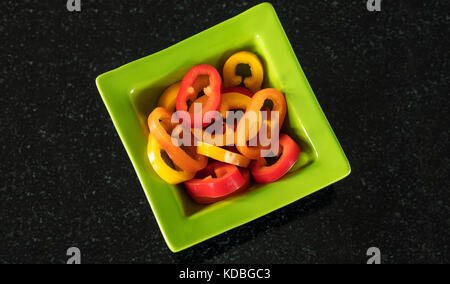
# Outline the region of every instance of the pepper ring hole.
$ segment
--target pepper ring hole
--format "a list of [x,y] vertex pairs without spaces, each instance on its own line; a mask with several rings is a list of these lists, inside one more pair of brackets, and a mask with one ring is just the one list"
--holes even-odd
[[237,65],[235,70],[235,74],[244,78],[253,76],[252,75],[252,73],[251,68],[249,64],[247,64],[241,63]]

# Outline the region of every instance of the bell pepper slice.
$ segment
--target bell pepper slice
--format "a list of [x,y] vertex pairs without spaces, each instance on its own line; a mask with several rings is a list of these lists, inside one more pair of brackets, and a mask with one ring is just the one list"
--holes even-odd
[[[222,80],[219,73],[214,67],[204,64],[203,64],[192,67],[183,78],[176,100],[176,111],[188,111],[188,101],[194,102],[197,97],[199,92],[202,90],[207,98],[206,103],[202,105],[202,110],[201,117],[202,121],[200,125],[204,127],[208,125],[207,123],[203,123],[203,117],[206,112],[213,110],[219,110],[221,102],[221,94]],[[195,127],[194,115],[191,113],[191,125]]]
[[222,94],[228,93],[232,93],[232,92],[236,93],[240,93],[245,95],[249,97],[251,97],[255,94],[252,91],[246,88],[238,86],[234,86],[230,87],[227,87],[222,89]]
[[261,158],[261,152],[262,150],[266,150],[270,148],[270,145],[264,147],[260,145],[252,146],[246,144],[244,145],[236,145],[237,150],[244,156],[252,160],[256,160],[260,158]]
[[224,163],[215,161],[217,162],[210,162],[206,168],[198,172],[195,178],[184,183],[188,192],[193,199],[201,203],[203,198],[212,198],[216,200],[228,197],[236,191],[245,186],[249,179],[244,175],[245,171],[241,171],[234,165]]
[[223,93],[222,96],[222,103],[219,110],[223,118],[227,118],[227,112],[231,110],[241,109],[245,112],[251,100],[251,98],[241,93],[235,92],[230,92],[228,93]]
[[150,162],[153,168],[158,175],[165,181],[170,184],[177,184],[191,179],[195,176],[195,172],[188,172],[181,170],[177,170],[176,166],[175,164],[175,168],[171,167],[162,156],[162,151],[163,151],[156,140],[151,138],[153,137],[149,133],[148,139],[147,150],[147,154]]
[[[241,51],[234,54],[228,58],[223,67],[224,87],[238,86],[238,85],[242,84],[253,92],[260,91],[263,80],[264,73],[262,64],[257,55],[253,53],[246,51]],[[244,77],[236,74],[236,69],[239,64],[247,64],[250,68],[251,74],[252,75],[248,77]]]
[[[223,93],[221,99],[222,101],[220,106],[219,111],[223,118],[227,118],[226,112],[232,110],[241,109],[245,112],[246,109],[251,100],[251,98],[241,93],[235,92],[229,92],[227,93]],[[204,95],[193,102],[198,103],[205,104],[208,99]],[[194,104],[192,104],[189,109],[189,112],[192,116],[194,113]]]
[[162,107],[156,107],[148,117],[148,125],[153,138],[157,141],[161,148],[165,150],[174,163],[183,170],[190,172],[196,172],[206,167],[207,163],[207,157],[197,154],[195,146],[186,146],[183,148],[176,145],[172,142],[171,136],[167,131],[163,124],[170,130],[176,126],[171,121],[171,113],[166,109]]
[[[194,114],[194,104],[197,103],[201,103],[202,105],[202,106],[206,104],[209,98],[205,96],[201,96],[201,97],[195,99],[191,105],[189,107],[188,111],[191,116],[195,115]],[[220,107],[219,108],[220,110]]]
[[[271,111],[275,111],[278,112],[279,125],[280,129],[284,122],[285,117],[287,112],[287,107],[285,98],[283,94],[279,91],[275,89],[271,88],[267,88],[257,92],[251,99],[248,105],[246,110],[246,114],[252,112],[256,114],[257,120],[252,123],[258,122],[258,125],[251,125],[245,129],[245,140],[247,141],[254,138],[249,136],[249,131],[251,127],[255,127],[260,128],[262,123],[261,114],[262,109],[263,111],[265,101],[270,100],[273,104]],[[244,127],[246,122],[243,118],[239,123],[238,127]],[[270,119],[269,115],[267,118]],[[272,122],[267,122],[270,124]]]
[[[236,149],[242,154],[246,157],[253,160],[259,159],[262,155],[261,152],[262,150],[266,150],[270,148],[270,145],[264,146],[263,146],[259,144],[259,140],[256,141],[258,145],[254,146],[251,146],[247,145],[247,141],[246,143],[241,145],[237,140],[238,140],[237,135],[237,131],[236,134],[236,138],[235,136],[236,144]],[[270,117],[270,111],[268,108],[264,107],[261,110],[261,112],[267,112],[266,119],[262,120],[261,128],[262,127],[266,127],[267,131],[268,138],[270,138],[271,134],[271,124],[268,120]],[[257,136],[256,139],[258,138]]]
[[[235,141],[235,132],[233,128],[226,123],[224,121],[223,126],[223,128],[221,133],[208,133],[207,129],[201,129],[201,131],[199,131],[195,128],[191,128],[191,131],[194,136],[197,140],[197,144],[201,141],[217,146],[234,145]],[[208,136],[210,138],[207,138],[207,134]]]
[[242,155],[210,144],[203,142],[198,142],[197,148],[197,152],[202,155],[204,155],[215,160],[230,164],[233,164],[237,166],[244,167],[244,168],[248,166],[251,160]]
[[300,148],[298,144],[291,138],[285,134],[281,134],[279,142],[281,152],[277,161],[272,166],[267,166],[267,161],[263,158],[253,161],[250,165],[250,170],[253,177],[256,182],[262,184],[273,182],[279,179],[285,175],[292,167],[298,159],[300,152]]
[[176,82],[167,88],[160,97],[157,105],[165,108],[170,112],[174,112],[175,111],[176,103],[177,96],[180,88],[181,82]]
[[230,194],[218,197],[197,196],[192,196],[194,200],[198,203],[203,204],[208,204],[216,202],[235,196],[249,188],[251,180],[249,170],[245,168],[240,168],[239,170],[241,174],[245,179],[246,180],[243,186],[242,186]]
[[[222,133],[214,133],[212,136],[212,141],[205,141],[204,136],[205,138],[206,132],[204,129],[201,131],[197,131],[194,127],[192,130],[193,134],[199,141],[203,141],[218,146],[230,145],[235,143],[235,137],[234,139],[235,131],[234,126],[228,124],[224,122],[224,129]],[[226,119],[228,111],[232,110],[241,109],[245,111],[247,106],[250,101],[249,97],[240,93],[234,92],[222,94],[222,102],[219,110],[221,115],[223,119]],[[207,99],[204,95],[193,102],[195,103],[206,103]],[[189,109],[189,112],[192,116],[194,113],[194,104],[192,104]],[[202,135],[200,138],[200,134]]]

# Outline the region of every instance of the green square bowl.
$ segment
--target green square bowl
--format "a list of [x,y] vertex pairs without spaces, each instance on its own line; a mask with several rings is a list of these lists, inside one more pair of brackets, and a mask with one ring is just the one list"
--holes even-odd
[[[315,97],[300,66],[274,9],[270,3],[262,3],[228,20],[157,53],[130,63],[101,75],[96,80],[97,86],[114,124],[138,176],[166,242],[174,253],[269,213],[331,184],[347,176],[351,171],[349,163]],[[159,97],[166,87],[181,79],[192,66],[203,63],[210,64],[221,70],[225,61],[230,55],[239,50],[246,50],[254,52],[261,58],[265,69],[265,78],[262,87],[272,87],[284,92],[288,108],[288,116],[282,130],[299,143],[302,150],[299,160],[289,173],[276,182],[265,185],[253,185],[249,190],[229,199],[208,205],[196,204],[187,194],[182,185],[170,185],[161,180],[153,170],[147,158],[146,149],[149,130],[146,121],[148,115],[156,105]]]

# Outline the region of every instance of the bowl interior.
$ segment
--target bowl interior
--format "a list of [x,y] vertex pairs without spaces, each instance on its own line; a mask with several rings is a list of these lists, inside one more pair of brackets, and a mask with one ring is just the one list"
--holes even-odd
[[[140,122],[141,136],[142,142],[137,142],[136,145],[143,145],[147,140],[149,131],[146,123],[148,115],[157,105],[158,99],[164,90],[173,83],[180,81],[189,68],[197,64],[208,64],[214,66],[222,75],[222,67],[227,58],[237,51],[244,50],[253,52],[257,54],[261,60],[265,71],[263,84],[263,88],[273,87],[283,91],[283,84],[280,80],[280,74],[277,74],[277,69],[270,66],[270,60],[265,59],[270,57],[265,51],[264,46],[267,40],[262,34],[255,34],[239,41],[230,42],[225,49],[217,49],[216,52],[205,58],[200,62],[191,62],[180,70],[174,70],[163,78],[138,86],[130,91],[129,96],[134,108],[135,114]],[[301,149],[300,159],[285,178],[300,174],[299,170],[312,164],[317,156],[313,143],[309,138],[299,118],[295,114],[295,112],[290,112],[288,107],[287,117],[281,131],[289,135],[300,145]],[[188,195],[185,190],[183,184],[173,186],[171,185],[175,200],[185,216],[188,218],[202,211],[214,209],[214,207],[221,206],[219,202],[207,205],[201,205],[194,202]],[[253,184],[249,190],[243,192],[234,198],[245,195],[252,194],[264,185]],[[150,170],[154,178],[158,178],[154,172]],[[290,105],[289,98],[287,98],[287,104]]]

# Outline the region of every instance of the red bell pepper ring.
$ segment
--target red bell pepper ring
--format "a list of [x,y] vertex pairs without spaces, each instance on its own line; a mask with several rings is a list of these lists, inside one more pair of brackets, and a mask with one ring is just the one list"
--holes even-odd
[[270,166],[266,166],[267,164],[266,160],[263,158],[253,161],[250,166],[250,170],[253,177],[256,182],[262,184],[270,183],[275,181],[279,179],[283,176],[290,170],[297,160],[300,153],[300,149],[299,145],[286,134],[281,134],[279,142],[281,153],[277,162]]
[[213,198],[210,197],[196,196],[192,198],[198,203],[203,204],[208,204],[220,201],[231,197],[237,195],[245,190],[250,187],[250,180],[251,182],[249,170],[245,168],[240,168],[239,170],[244,177],[246,181],[245,184],[233,192],[231,194],[219,197]]
[[[203,117],[206,112],[219,110],[221,102],[221,94],[222,80],[217,70],[212,66],[203,64],[192,67],[183,78],[176,100],[176,111],[188,111],[188,101],[194,102],[197,97],[201,89],[208,98],[208,99],[202,107],[201,119],[202,119],[200,126],[204,127],[208,125],[207,123],[203,123]],[[191,118],[191,124],[194,128],[194,118],[195,114],[190,114]]]
[[240,170],[237,166],[215,161],[217,162],[210,162],[205,169],[199,171],[194,179],[184,182],[187,190],[193,199],[199,203],[210,203],[224,199],[237,192],[244,190],[249,185],[250,181],[248,170],[244,169]]
[[234,92],[243,94],[249,97],[251,97],[255,94],[252,91],[246,88],[238,86],[233,86],[231,87],[227,87],[222,89],[222,94],[226,93],[230,93]]

